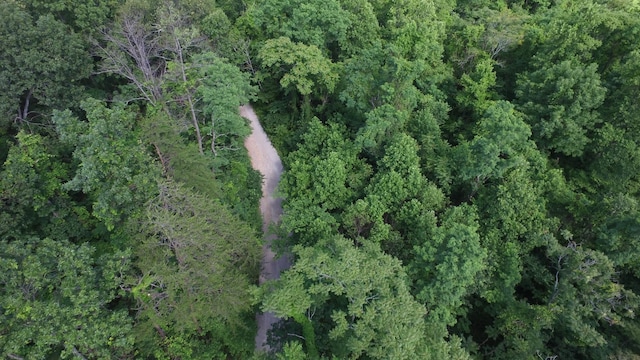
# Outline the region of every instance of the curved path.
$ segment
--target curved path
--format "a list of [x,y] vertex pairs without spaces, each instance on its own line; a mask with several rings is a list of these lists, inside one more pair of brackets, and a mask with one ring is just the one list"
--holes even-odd
[[[278,222],[282,213],[281,198],[274,198],[274,192],[280,179],[283,169],[281,161],[275,149],[267,137],[255,113],[250,105],[240,106],[240,115],[249,120],[253,130],[250,136],[246,138],[245,143],[251,161],[252,167],[263,175],[262,196],[260,207],[263,219],[263,232],[266,236],[263,250],[262,265],[259,280],[260,285],[267,280],[279,278],[280,273],[291,265],[286,257],[276,258],[270,247],[271,242],[276,236],[268,233],[269,224]],[[268,330],[278,319],[271,313],[258,313],[256,317],[258,331],[255,340],[257,350],[268,351],[269,347],[265,344]]]

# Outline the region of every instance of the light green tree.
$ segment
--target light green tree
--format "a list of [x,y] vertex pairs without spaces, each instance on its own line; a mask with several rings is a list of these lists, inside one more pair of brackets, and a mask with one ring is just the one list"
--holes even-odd
[[[406,283],[406,276],[399,261],[383,253],[375,243],[367,242],[356,248],[349,240],[339,236],[335,236],[312,247],[295,246],[293,251],[297,258],[296,263],[275,282],[266,284],[263,289],[263,310],[275,312],[279,317],[292,318],[304,326],[313,327],[303,333],[308,355],[319,354],[341,358],[355,358],[366,357],[376,359],[388,358],[403,359],[447,356],[447,345],[437,337],[431,340],[423,318],[426,314],[424,307],[414,300]],[[327,332],[317,332],[321,323],[331,324]],[[445,349],[445,353],[438,353],[438,346]]]
[[4,356],[15,359],[48,358],[73,359],[82,358],[118,358],[130,356],[133,352],[132,324],[126,310],[117,305],[123,273],[127,271],[127,253],[96,255],[93,247],[87,244],[77,245],[64,240],[55,241],[49,238],[12,237],[0,240],[0,307],[3,311],[0,315],[0,350]]
[[350,16],[341,6],[341,2],[337,0],[330,0],[326,1],[316,0],[307,1],[295,0],[280,1],[276,0],[268,0],[257,3],[250,7],[241,20],[252,28],[257,38],[275,39],[281,37],[286,37],[297,43],[315,47],[322,50],[331,49],[337,50],[337,45],[345,42],[347,29],[350,24]]
[[299,235],[302,243],[311,244],[321,237],[331,234],[331,230],[338,226],[337,214],[352,201],[356,199],[364,187],[371,170],[369,166],[358,157],[358,146],[344,136],[344,128],[336,124],[331,126],[324,125],[315,117],[310,123],[299,149],[289,154],[285,160],[288,171],[283,174],[279,187],[285,198],[284,206],[283,227]]
[[108,229],[113,229],[127,218],[140,214],[140,204],[144,203],[156,192],[155,183],[158,170],[135,132],[135,113],[120,104],[114,104],[113,108],[108,108],[96,99],[88,99],[81,104],[89,121],[80,121],[67,110],[55,113],[53,119],[62,141],[74,147],[73,157],[79,162],[74,178],[63,186],[65,190],[80,191],[89,195],[93,204],[92,212],[95,217],[104,222]]
[[489,106],[474,130],[475,136],[471,141],[462,143],[454,150],[454,154],[460,162],[458,173],[461,181],[472,181],[472,195],[487,179],[498,179],[509,169],[526,164],[526,158],[522,155],[533,145],[528,141],[531,134],[530,128],[523,120],[521,116],[508,101],[498,101]]
[[198,65],[198,79],[201,79],[196,89],[196,95],[202,109],[202,128],[205,138],[210,140],[210,148],[214,155],[220,150],[228,149],[235,150],[242,146],[243,139],[250,134],[251,130],[244,119],[239,116],[238,107],[249,102],[256,90],[250,83],[248,74],[240,71],[237,67],[210,53],[205,53],[195,57],[193,61]]
[[258,57],[263,67],[269,72],[269,76],[278,80],[286,92],[293,90],[304,96],[308,96],[313,92],[332,93],[338,80],[337,66],[331,62],[316,45],[307,45],[303,43],[295,42],[286,37],[280,37],[267,40],[259,50]]
[[414,247],[416,254],[415,258],[409,267],[416,291],[416,299],[424,303],[429,313],[429,322],[435,326],[440,326],[443,337],[446,333],[445,326],[454,326],[456,313],[464,301],[464,297],[473,291],[480,272],[484,270],[486,265],[487,252],[481,245],[478,229],[477,215],[474,207],[466,206],[450,207],[442,216],[441,225],[424,235],[423,243]]

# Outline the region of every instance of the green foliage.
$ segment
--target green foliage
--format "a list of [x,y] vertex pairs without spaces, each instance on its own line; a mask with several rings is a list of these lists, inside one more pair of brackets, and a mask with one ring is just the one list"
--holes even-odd
[[389,51],[384,49],[381,42],[377,41],[370,46],[359,50],[357,54],[344,61],[344,74],[341,79],[343,83],[339,96],[341,101],[349,108],[354,108],[361,112],[367,111],[380,105],[386,100],[387,94],[382,86],[390,81],[392,76],[395,64],[389,55]]
[[50,113],[50,108],[61,109],[73,106],[81,94],[82,88],[78,81],[86,78],[91,70],[91,58],[87,50],[87,45],[80,36],[74,33],[64,24],[58,21],[50,14],[33,17],[12,1],[2,0],[0,4],[0,46],[3,50],[3,55],[0,61],[0,82],[4,84],[0,93],[0,114],[4,120],[30,121],[39,115]]
[[344,129],[336,125],[328,127],[320,123],[317,119],[313,119],[309,125],[309,131],[305,134],[303,144],[297,151],[290,153],[284,164],[289,169],[282,176],[280,184],[280,190],[285,196],[283,224],[285,228],[300,235],[300,240],[304,242],[315,241],[320,237],[331,234],[330,229],[337,225],[337,220],[331,216],[331,212],[345,207],[351,201],[355,199],[364,186],[370,170],[368,166],[358,157],[358,147],[344,137]]
[[238,107],[248,103],[255,92],[255,88],[249,84],[249,75],[241,72],[237,67],[230,64],[210,53],[204,53],[194,58],[194,63],[201,64],[198,77],[202,79],[196,90],[196,94],[202,103],[202,112],[204,119],[202,129],[211,139],[211,150],[216,155],[219,148],[225,148],[236,149],[242,146],[242,140],[250,134],[251,130],[244,119],[239,116]]
[[[361,358],[476,359],[606,359],[638,357],[640,269],[639,131],[640,11],[637,1],[337,0],[323,1],[103,0],[81,3],[65,0],[0,0],[0,126],[0,349],[10,358],[88,358],[219,359],[271,356],[284,359],[319,358]],[[256,238],[261,176],[251,168],[242,144],[250,129],[237,111],[257,93],[258,109],[272,142],[283,152],[285,170],[278,190],[284,205],[280,242],[293,253],[294,266],[277,280],[256,288],[260,243]],[[286,318],[270,345],[276,354],[254,354],[254,306],[248,293],[256,293],[261,306]]]
[[398,111],[392,105],[385,104],[366,113],[366,120],[364,126],[361,127],[356,138],[356,142],[362,146],[366,151],[371,153],[380,157],[381,149],[387,140],[403,129],[407,121],[407,116],[406,112]]
[[477,216],[473,207],[452,207],[444,214],[440,225],[425,236],[424,243],[415,247],[416,258],[410,265],[412,279],[414,279],[417,299],[425,303],[429,313],[430,322],[439,325],[454,325],[457,310],[462,305],[464,296],[468,294],[476,282],[478,273],[485,268],[486,250],[482,248],[478,231]]
[[0,285],[0,303],[1,313],[0,349],[6,356],[16,358],[52,358],[71,359],[79,357],[90,358],[119,358],[133,354],[133,338],[131,332],[131,321],[125,309],[113,308],[118,296],[116,290],[121,284],[119,274],[126,270],[126,265],[119,260],[125,258],[126,254],[105,255],[97,260],[92,245],[76,245],[64,240],[55,241],[48,238],[42,239],[24,237],[0,241]]
[[487,267],[489,280],[480,294],[490,303],[499,302],[508,302],[513,296],[516,286],[522,279],[522,270],[526,265],[521,257],[542,244],[542,240],[554,225],[553,220],[548,218],[542,190],[533,180],[534,175],[529,168],[519,168],[508,172],[499,185],[479,191],[478,198],[476,202],[479,208],[485,232],[482,236],[482,246],[487,250],[488,256]]
[[545,349],[545,344],[549,339],[549,331],[552,327],[553,317],[553,311],[546,306],[532,305],[524,301],[513,301],[506,306],[502,304],[495,321],[493,325],[488,329],[487,334],[490,339],[496,340],[500,338],[505,339],[494,347],[494,358],[498,359],[531,358],[536,355],[548,354],[551,353],[540,349]]
[[278,79],[283,88],[290,90],[294,88],[302,95],[306,96],[311,94],[313,89],[319,88],[324,93],[329,93],[334,90],[338,77],[335,64],[325,57],[317,46],[294,42],[285,36],[267,40],[259,51],[258,58],[264,68],[270,70],[270,77]]
[[97,230],[98,220],[92,219],[82,200],[76,201],[63,189],[63,184],[69,180],[69,166],[63,162],[64,153],[57,142],[39,135],[20,132],[16,135],[17,144],[11,146],[0,175],[0,237],[10,236],[19,238],[27,234],[42,238],[47,237],[57,240],[68,240],[75,243],[81,243],[101,236]]
[[332,324],[328,334],[328,347],[319,351],[328,356],[344,357],[397,358],[414,358],[425,351],[425,325],[423,318],[426,310],[413,299],[405,282],[406,276],[399,262],[391,257],[382,253],[377,245],[368,242],[358,249],[344,238],[338,236],[321,242],[313,247],[294,247],[297,258],[295,265],[281,276],[281,280],[266,286],[263,308],[285,317],[304,316],[314,324],[313,308],[326,306],[330,303],[343,305],[331,308],[328,319],[320,319],[316,321],[328,321]]
[[589,142],[589,132],[601,121],[597,110],[604,100],[605,89],[602,87],[596,64],[587,65],[572,59],[556,64],[545,66],[520,78],[516,92],[522,110],[527,116],[527,120],[532,127],[535,141],[543,149],[548,149],[570,156],[580,156]]
[[164,112],[159,112],[154,110],[149,110],[146,117],[141,122],[141,130],[145,137],[145,141],[152,145],[162,166],[164,175],[184,185],[191,190],[195,190],[204,195],[214,198],[222,197],[222,191],[220,183],[213,180],[212,164],[211,159],[200,155],[196,144],[187,140],[182,136],[180,126]]
[[303,360],[308,359],[300,343],[298,342],[289,342],[285,344],[281,353],[277,355],[277,360]]
[[[410,136],[400,133],[389,140],[389,144],[384,148],[384,156],[378,161],[377,172],[371,179],[370,185],[365,189],[364,203],[369,205],[365,212],[360,212],[353,218],[350,212],[351,208],[346,208],[345,227],[350,228],[359,228],[358,233],[372,241],[381,242],[384,250],[390,254],[404,260],[414,257],[409,245],[412,241],[419,241],[421,235],[417,235],[407,241],[398,235],[396,230],[412,232],[400,226],[391,226],[396,220],[403,221],[408,225],[423,216],[425,212],[439,208],[444,201],[442,192],[435,186],[427,181],[420,171],[417,144]],[[413,205],[419,204],[422,209],[407,209],[408,201]],[[367,234],[360,229],[370,229]],[[412,212],[408,215],[405,211]]]
[[636,198],[621,194],[605,196],[598,204],[598,218],[602,218],[602,224],[598,227],[597,242],[597,249],[605,253],[613,261],[617,268],[621,268],[631,273],[636,277],[640,275],[640,263],[637,256],[638,242],[640,240],[639,233],[638,202]]
[[243,16],[250,20],[252,26],[258,35],[270,39],[275,39],[281,37],[286,37],[297,43],[313,46],[319,49],[331,49],[345,41],[347,29],[350,25],[350,14],[341,8],[340,1],[336,0],[313,0],[309,1],[293,0],[282,1],[276,0],[269,0],[259,2],[248,10]]
[[528,140],[531,135],[531,130],[511,104],[504,101],[499,101],[490,106],[485,112],[483,118],[478,122],[473,140],[460,144],[455,150],[455,155],[461,163],[459,174],[462,181],[471,181],[475,190],[488,179],[500,179],[506,171],[512,168],[523,165],[526,161],[523,154],[530,145]]
[[63,186],[66,190],[80,191],[91,196],[93,204],[92,214],[103,222],[111,230],[128,218],[138,216],[140,204],[146,202],[155,192],[155,180],[157,170],[135,133],[135,113],[126,109],[122,104],[115,104],[113,108],[107,108],[99,100],[89,99],[81,104],[89,122],[83,122],[72,116],[71,111],[56,112],[53,118],[62,141],[74,147],[74,157],[79,163],[74,178]]
[[158,350],[164,356],[190,356],[197,357],[225,358],[229,354],[244,356],[252,351],[252,334],[247,338],[244,316],[250,311],[249,286],[257,277],[260,247],[253,230],[239,221],[219,202],[205,197],[172,182],[159,183],[159,196],[151,201],[146,211],[145,218],[139,226],[140,240],[136,250],[138,274],[131,280],[131,291],[140,308],[136,330],[140,343],[145,344],[141,350],[148,355]]
[[504,53],[514,48],[522,42],[524,36],[525,22],[530,19],[526,14],[514,7],[510,8],[498,2],[487,2],[483,4],[474,4],[474,2],[463,1],[458,4],[459,8],[451,26],[451,35],[446,43],[446,47],[453,62],[462,69],[479,65],[489,59],[503,63],[505,57]]
[[561,354],[567,352],[561,344],[568,343],[575,344],[579,352],[588,352],[586,348],[602,346],[607,342],[599,326],[612,326],[617,324],[626,317],[633,317],[635,311],[640,304],[638,296],[625,288],[615,280],[615,272],[613,264],[607,256],[597,251],[585,248],[569,240],[566,246],[555,245],[550,247],[548,256],[556,261],[556,280],[549,300],[549,304],[561,307],[556,318],[557,322],[555,328],[559,337],[556,341],[557,351]]
[[442,101],[438,101],[432,97],[426,97],[421,109],[414,111],[411,115],[407,125],[407,132],[418,142],[419,146],[418,153],[420,157],[420,163],[423,174],[437,183],[442,190],[448,190],[453,179],[451,174],[453,165],[449,160],[451,148],[448,142],[444,137],[441,125],[448,120],[448,116],[449,106]]
[[[56,161],[52,154],[48,153],[42,136],[20,132],[16,135],[17,145],[11,146],[0,175],[0,184],[2,204],[0,235],[12,233],[16,234],[25,231],[33,231],[37,226],[39,218],[53,216],[56,209],[51,202],[53,198],[60,195],[62,181],[66,180],[66,168]],[[11,222],[15,226],[10,226]]]
[[567,60],[575,59],[586,64],[592,62],[593,55],[603,42],[602,30],[617,27],[622,17],[614,15],[608,10],[606,5],[598,3],[598,1],[586,1],[578,3],[573,3],[569,1],[561,1],[557,5],[541,13],[539,23],[541,27],[536,29],[529,34],[539,47],[533,63],[558,63]]
[[478,112],[479,115],[485,112],[492,104],[491,100],[494,95],[490,90],[496,83],[496,75],[493,69],[494,61],[487,59],[483,59],[478,61],[471,72],[462,74],[460,81],[461,90],[456,95],[456,100],[463,109],[468,108]]
[[347,55],[353,55],[369,48],[377,41],[379,37],[380,25],[377,20],[372,4],[366,0],[360,0],[344,1],[340,2],[343,9],[347,11],[348,21],[349,26],[346,28],[345,39],[340,45],[341,53]]
[[31,14],[35,16],[45,15],[49,14],[69,25],[78,33],[90,34],[99,30],[113,14],[114,10],[124,1],[120,0],[102,0],[90,2],[78,2],[71,0],[58,0],[54,1],[38,0],[16,0],[20,3],[25,6],[26,10]]

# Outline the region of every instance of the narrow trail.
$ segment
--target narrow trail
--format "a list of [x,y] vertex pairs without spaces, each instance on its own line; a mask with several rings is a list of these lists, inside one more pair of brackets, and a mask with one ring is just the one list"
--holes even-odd
[[[277,259],[270,246],[276,235],[268,234],[269,224],[278,223],[282,212],[281,199],[273,196],[283,170],[282,163],[275,149],[272,145],[262,127],[254,111],[250,105],[240,106],[240,115],[249,120],[253,130],[250,136],[246,137],[245,144],[251,161],[252,167],[263,175],[262,196],[260,203],[260,208],[263,219],[263,232],[266,237],[262,252],[261,270],[259,280],[260,285],[267,280],[279,278],[280,272],[286,270],[290,265],[289,261],[284,257]],[[256,317],[258,329],[255,339],[256,350],[268,352],[269,348],[266,344],[267,332],[278,319],[271,313],[258,313]]]

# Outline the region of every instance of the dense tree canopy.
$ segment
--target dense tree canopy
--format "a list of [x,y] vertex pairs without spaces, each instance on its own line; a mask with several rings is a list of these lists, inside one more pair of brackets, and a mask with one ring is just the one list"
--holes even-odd
[[[640,357],[640,224],[640,5],[632,0],[399,0],[183,0],[0,0],[0,341],[0,355],[12,359],[50,358],[115,359],[342,359],[632,359]],[[251,166],[243,142],[251,130],[237,107],[252,101],[285,167],[276,194],[283,198],[284,217],[277,228],[279,252],[289,253],[293,265],[277,279],[259,285],[261,176]],[[281,319],[269,334],[270,354],[255,352],[255,312],[272,311]]]
[[0,67],[0,80],[4,84],[0,94],[0,111],[3,123],[10,121],[27,122],[47,114],[46,108],[60,109],[77,106],[76,102],[81,96],[82,87],[79,81],[88,76],[91,70],[91,59],[87,43],[64,23],[59,21],[50,13],[35,15],[25,11],[13,1],[1,1],[0,6],[0,46],[3,50]]

